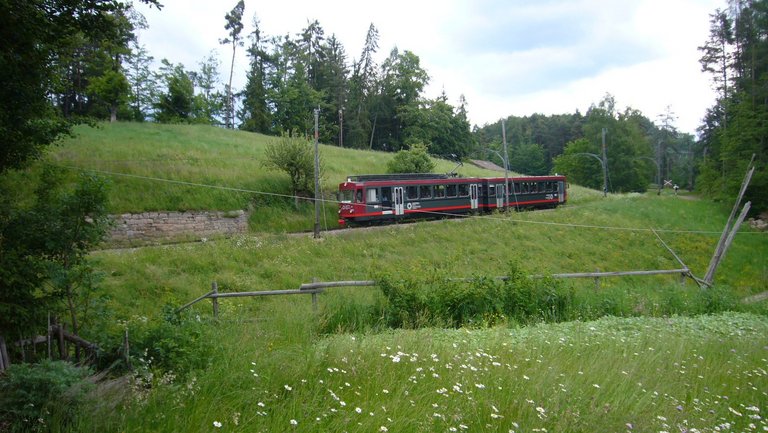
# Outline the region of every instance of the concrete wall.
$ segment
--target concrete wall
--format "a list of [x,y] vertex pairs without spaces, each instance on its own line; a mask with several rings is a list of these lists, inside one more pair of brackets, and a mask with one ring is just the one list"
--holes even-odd
[[226,212],[208,212],[204,211],[190,212],[150,212],[138,214],[125,214],[112,216],[114,223],[110,238],[114,242],[143,242],[200,239],[218,235],[228,235],[248,232],[248,214],[243,210]]

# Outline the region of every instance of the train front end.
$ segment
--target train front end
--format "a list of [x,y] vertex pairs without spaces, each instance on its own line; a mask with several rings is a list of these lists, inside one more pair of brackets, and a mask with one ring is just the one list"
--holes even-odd
[[339,184],[338,198],[339,206],[338,214],[339,216],[338,222],[341,227],[347,227],[350,223],[355,221],[356,216],[359,215],[365,211],[365,206],[363,202],[363,186],[356,182],[349,181]]

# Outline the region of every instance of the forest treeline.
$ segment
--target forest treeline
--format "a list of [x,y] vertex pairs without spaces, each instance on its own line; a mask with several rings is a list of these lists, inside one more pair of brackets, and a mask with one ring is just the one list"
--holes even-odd
[[[182,123],[203,123],[278,136],[286,133],[313,134],[314,110],[318,109],[321,142],[351,148],[396,151],[422,142],[433,156],[452,158],[480,157],[503,165],[501,122],[471,127],[467,102],[461,94],[454,106],[445,93],[431,99],[424,95],[431,78],[415,52],[394,49],[378,64],[379,35],[374,23],[369,26],[361,52],[351,58],[335,35],[326,31],[316,19],[296,33],[269,35],[262,33],[257,11],[253,14],[248,33],[244,33],[245,3],[241,0],[221,19],[221,35],[227,58],[221,60],[213,50],[193,68],[164,58],[157,69],[151,53],[138,42],[137,34],[147,27],[146,19],[129,5],[120,2],[108,12],[109,31],[76,31],[63,35],[50,59],[54,76],[47,94],[56,115],[65,121],[84,118]],[[602,148],[605,139],[608,190],[613,192],[644,191],[649,185],[667,182],[699,191],[719,200],[735,195],[752,154],[757,154],[757,171],[747,195],[756,210],[768,208],[766,164],[768,81],[766,73],[768,58],[768,0],[729,0],[725,8],[711,13],[710,35],[699,48],[703,73],[709,74],[719,94],[716,104],[708,110],[697,137],[677,130],[672,109],[652,120],[633,107],[618,107],[614,98],[608,93],[584,112],[550,115],[507,116],[505,120],[510,169],[527,174],[564,173],[572,182],[603,189]],[[232,87],[235,55],[248,57],[243,88]]]

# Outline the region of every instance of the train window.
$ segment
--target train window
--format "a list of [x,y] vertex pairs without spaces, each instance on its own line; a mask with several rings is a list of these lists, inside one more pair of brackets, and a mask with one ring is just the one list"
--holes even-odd
[[441,198],[445,197],[446,193],[446,189],[445,185],[435,185],[434,188],[434,197],[437,198]]
[[449,185],[447,185],[447,196],[450,197],[456,197],[457,195],[457,185],[453,184]]
[[469,196],[469,185],[467,184],[459,184],[458,187],[458,192],[460,197],[465,197]]
[[356,203],[362,203],[363,201],[363,193],[362,189],[357,189],[356,192],[355,199]]
[[514,185],[514,191],[516,194],[520,194],[521,192],[521,186],[520,182],[515,182]]
[[352,190],[341,190],[340,193],[339,201],[343,203],[350,203],[353,201],[354,191]]
[[415,200],[418,199],[418,188],[415,186],[408,186],[406,189],[406,195],[407,199],[411,200]]
[[496,193],[495,185],[488,185],[488,189],[487,194],[488,197],[495,197]]
[[419,187],[419,197],[422,199],[427,199],[432,197],[432,189],[431,185],[423,185]]
[[369,203],[378,203],[379,201],[378,193],[378,189],[376,188],[368,188],[366,191],[366,202]]

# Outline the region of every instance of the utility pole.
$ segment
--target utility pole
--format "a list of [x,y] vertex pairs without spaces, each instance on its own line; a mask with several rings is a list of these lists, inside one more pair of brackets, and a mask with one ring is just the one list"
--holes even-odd
[[338,110],[339,118],[339,147],[343,148],[343,111],[341,108]]
[[315,193],[314,197],[315,209],[314,236],[315,240],[320,237],[320,197],[319,189],[320,191],[319,182],[319,124],[319,107],[314,110],[314,129],[315,133],[314,142],[314,171]]
[[606,132],[607,132],[606,128],[602,128],[602,154],[604,185],[603,189],[605,198],[607,195],[607,164],[606,143],[605,139],[606,137]]
[[502,131],[503,142],[504,150],[504,161],[505,177],[505,187],[504,185],[505,193],[505,209],[509,209],[509,190],[508,161],[508,156],[506,136],[505,119],[501,119]]

